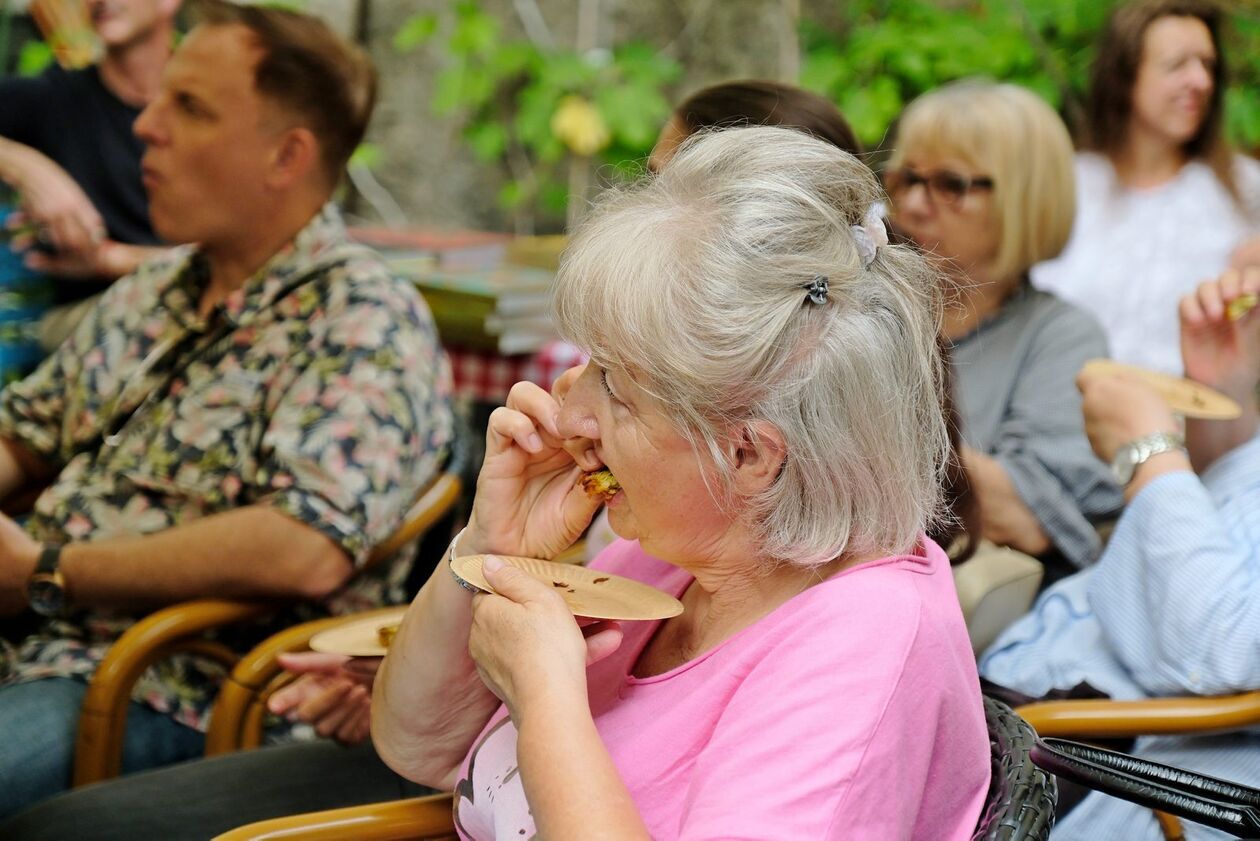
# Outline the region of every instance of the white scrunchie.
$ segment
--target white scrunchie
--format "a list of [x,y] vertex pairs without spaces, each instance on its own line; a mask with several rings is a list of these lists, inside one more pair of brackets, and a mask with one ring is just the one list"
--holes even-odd
[[869,267],[875,258],[877,246],[886,246],[889,242],[886,227],[879,208],[874,206],[868,210],[861,225],[852,225],[851,228],[864,269]]

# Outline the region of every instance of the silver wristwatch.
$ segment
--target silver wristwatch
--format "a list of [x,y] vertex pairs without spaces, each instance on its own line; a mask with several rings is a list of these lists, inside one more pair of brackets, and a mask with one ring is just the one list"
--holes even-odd
[[1176,433],[1164,432],[1157,432],[1139,438],[1120,447],[1115,454],[1111,464],[1112,475],[1121,487],[1127,486],[1132,479],[1137,467],[1155,455],[1176,450],[1183,450],[1185,446],[1184,436]]

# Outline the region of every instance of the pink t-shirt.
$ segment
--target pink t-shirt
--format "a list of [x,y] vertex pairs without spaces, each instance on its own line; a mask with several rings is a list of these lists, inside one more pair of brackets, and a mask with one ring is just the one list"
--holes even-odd
[[[589,696],[596,726],[653,839],[933,839],[970,839],[980,816],[990,779],[990,751],[974,659],[944,552],[925,538],[925,554],[885,558],[849,569],[807,590],[715,648],[664,674],[638,680],[630,672],[659,622],[624,623],[625,639],[618,652],[588,669]],[[455,822],[463,839],[530,839],[536,833],[517,770],[515,728],[501,707],[472,745],[456,788]],[[591,564],[680,596],[692,579],[687,572],[644,554],[636,542],[617,541]]]

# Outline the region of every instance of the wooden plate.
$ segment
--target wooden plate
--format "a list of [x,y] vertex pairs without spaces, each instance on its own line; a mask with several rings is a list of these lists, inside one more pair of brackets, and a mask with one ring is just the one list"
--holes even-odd
[[1189,418],[1229,420],[1239,417],[1242,409],[1234,400],[1208,387],[1190,380],[1106,359],[1095,359],[1086,363],[1082,371],[1106,375],[1122,374],[1140,378],[1157,391],[1173,411]]
[[310,639],[309,646],[314,651],[360,657],[377,657],[386,655],[387,646],[382,644],[380,630],[384,627],[396,627],[401,622],[407,606],[400,606],[396,610],[353,621],[316,634]]
[[[536,559],[498,555],[504,562],[520,569],[558,591],[575,616],[603,619],[632,620],[649,620],[669,618],[681,614],[683,605],[673,596],[637,581],[586,567],[555,563]],[[451,562],[452,573],[481,591],[494,592],[481,572],[485,555],[468,555]]]

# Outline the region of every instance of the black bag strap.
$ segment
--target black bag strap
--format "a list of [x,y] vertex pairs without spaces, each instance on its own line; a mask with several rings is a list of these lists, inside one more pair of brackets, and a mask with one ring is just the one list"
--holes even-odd
[[1058,776],[1112,796],[1175,815],[1227,832],[1241,838],[1260,838],[1260,790],[1121,753],[1062,739],[1042,738],[1030,750],[1031,759],[1040,767]]

